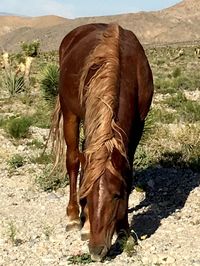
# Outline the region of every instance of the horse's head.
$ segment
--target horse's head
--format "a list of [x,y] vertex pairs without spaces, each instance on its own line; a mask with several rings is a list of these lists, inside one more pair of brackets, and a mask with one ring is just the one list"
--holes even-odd
[[87,198],[87,202],[89,211],[90,229],[90,235],[89,248],[91,255],[94,260],[100,261],[107,253],[111,246],[112,237],[117,226],[118,223],[122,222],[126,214],[127,208],[127,197],[126,186],[124,180],[118,175],[114,175],[110,170],[106,169],[105,173],[96,181],[90,193]]

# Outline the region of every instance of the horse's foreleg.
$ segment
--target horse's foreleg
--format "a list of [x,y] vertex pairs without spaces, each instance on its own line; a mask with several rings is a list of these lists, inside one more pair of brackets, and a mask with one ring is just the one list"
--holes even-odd
[[[81,239],[84,241],[89,239],[90,231],[89,215],[88,212],[87,200],[88,199],[84,198],[80,200],[81,212],[82,227],[81,232]],[[81,163],[82,165],[82,169],[80,177],[80,186],[81,184],[84,173],[83,169],[84,167],[84,158],[82,154]]]
[[79,206],[77,200],[77,179],[79,168],[79,147],[78,149],[79,141],[79,119],[75,115],[70,112],[63,112],[64,118],[64,134],[67,146],[67,149],[66,164],[69,177],[70,189],[69,202],[67,208],[67,215],[69,219],[69,221],[67,225],[68,230],[74,227],[80,227],[79,210]]
[[81,240],[83,240],[84,241],[89,239],[90,233],[90,227],[89,216],[87,203],[86,199],[84,199],[80,201],[81,206],[82,210],[81,216],[82,220],[83,226],[81,230]]
[[117,235],[125,234],[123,235],[125,236],[129,236],[130,232],[128,218],[128,198],[126,201],[126,205],[125,212],[123,218],[117,221],[116,226],[116,231]]
[[130,232],[128,220],[128,201],[127,203],[127,207],[123,218],[122,219],[117,221],[116,226],[116,230],[117,236],[116,243],[115,243],[118,249],[123,250],[125,246],[130,235]]

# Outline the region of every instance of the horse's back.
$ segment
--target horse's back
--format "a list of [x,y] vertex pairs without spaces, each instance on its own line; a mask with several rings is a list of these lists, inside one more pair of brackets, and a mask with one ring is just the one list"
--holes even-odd
[[101,34],[106,28],[108,24],[88,24],[76,28],[66,35],[61,43],[59,50],[60,71],[59,90],[60,97],[62,102],[60,103],[64,106],[68,106],[75,114],[82,116],[83,115],[81,109],[78,96],[79,96],[79,85],[82,72],[86,59],[98,44],[100,42]]
[[[60,85],[59,92],[62,98],[72,111],[78,115],[83,116],[83,115],[79,101],[79,85],[83,68],[87,58],[100,42],[103,34],[109,26],[109,24],[103,24],[99,23],[97,24],[89,24],[78,27],[65,36],[60,46],[59,52],[60,58]],[[144,68],[149,77],[152,75],[143,49],[140,43],[134,33],[119,26],[119,41],[120,73],[121,78],[120,83],[120,90],[124,90],[124,98],[128,93],[129,102],[134,102],[136,99],[138,79],[140,73],[139,68]],[[130,109],[126,108],[127,114],[133,114],[133,106],[131,103]],[[123,98],[123,92],[119,95]]]

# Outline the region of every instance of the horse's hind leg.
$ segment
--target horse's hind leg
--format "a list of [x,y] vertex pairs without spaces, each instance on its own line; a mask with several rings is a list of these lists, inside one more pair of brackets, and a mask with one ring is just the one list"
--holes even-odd
[[69,202],[67,208],[67,215],[69,219],[69,221],[67,225],[67,230],[69,230],[74,227],[80,227],[79,210],[79,206],[77,200],[77,179],[79,168],[80,163],[79,162],[79,121],[78,117],[71,112],[67,110],[66,109],[63,113],[64,123],[64,135],[67,146],[67,150],[66,163],[68,174],[69,175],[70,189]]

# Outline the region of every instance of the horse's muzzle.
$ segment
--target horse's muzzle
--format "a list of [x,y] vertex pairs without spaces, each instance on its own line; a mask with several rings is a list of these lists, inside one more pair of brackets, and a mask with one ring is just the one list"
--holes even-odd
[[89,246],[89,250],[91,255],[91,259],[94,261],[98,261],[100,262],[106,255],[108,251],[107,247],[105,246]]

